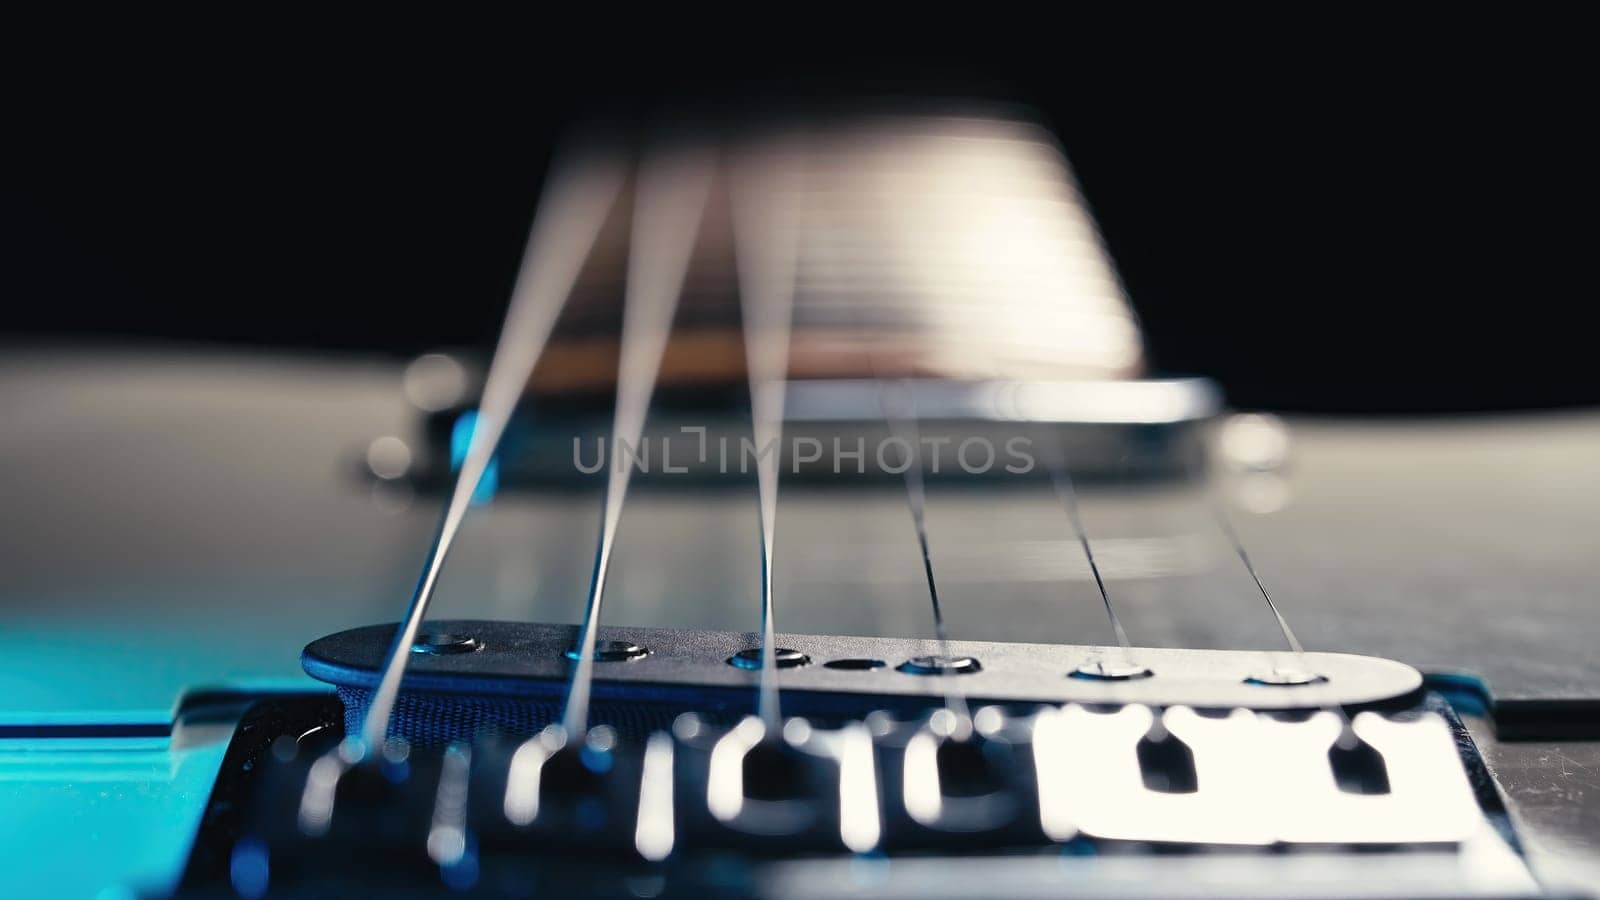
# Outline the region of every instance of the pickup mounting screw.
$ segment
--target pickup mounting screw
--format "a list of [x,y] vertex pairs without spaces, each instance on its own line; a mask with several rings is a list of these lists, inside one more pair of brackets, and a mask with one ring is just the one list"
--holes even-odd
[[[739,651],[727,660],[729,664],[739,668],[757,670],[762,669],[762,651],[760,646]],[[796,650],[784,648],[774,648],[774,659],[776,667],[780,669],[804,666],[811,662],[809,656]]]
[[[648,648],[623,640],[601,640],[596,642],[593,659],[598,662],[614,662],[640,659],[649,654]],[[572,647],[563,652],[569,660],[577,661],[581,659],[580,648]]]

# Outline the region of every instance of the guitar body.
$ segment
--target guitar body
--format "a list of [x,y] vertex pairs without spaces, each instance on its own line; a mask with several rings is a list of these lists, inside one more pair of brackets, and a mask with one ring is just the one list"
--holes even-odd
[[[399,366],[356,363],[308,371],[303,360],[213,357],[174,367],[157,356],[131,353],[10,359],[3,379],[14,424],[6,436],[14,509],[31,511],[39,542],[5,547],[10,629],[3,781],[9,820],[32,825],[11,833],[18,892],[89,896],[114,881],[157,893],[180,883],[237,724],[256,704],[314,694],[333,725],[345,722],[326,687],[302,673],[299,651],[313,638],[391,618],[436,514],[426,493],[393,496],[361,470],[372,439],[412,428]],[[1598,804],[1582,773],[1595,762],[1592,735],[1560,733],[1582,725],[1593,616],[1582,576],[1594,509],[1595,461],[1581,451],[1600,437],[1594,417],[1560,413],[1447,423],[1291,420],[1294,452],[1283,507],[1238,521],[1309,647],[1373,654],[1415,665],[1459,703],[1485,764],[1515,817],[1524,850],[1555,878],[1592,872]],[[935,544],[961,573],[947,578],[951,629],[964,639],[1104,644],[1106,635],[1083,564],[1056,561],[1070,535],[1039,483],[1001,497],[958,483],[933,487]],[[795,498],[782,520],[796,557],[783,565],[785,632],[931,637],[916,600],[916,562],[891,482],[866,498],[836,490]],[[615,612],[618,624],[699,629],[755,619],[749,612],[749,498],[664,489],[641,493],[634,554]],[[581,544],[595,526],[594,499],[553,489],[504,494],[479,511],[441,606],[443,617],[572,623],[586,573]],[[1126,560],[1104,552],[1110,575],[1144,567],[1121,593],[1126,626],[1141,646],[1274,648],[1270,625],[1250,603],[1225,551],[1187,562],[1160,523],[1117,512],[1113,490],[1087,485],[1084,509],[1098,536],[1129,541]],[[1535,729],[1503,741],[1491,722],[1499,696],[1549,703],[1547,716],[1512,718]],[[856,574],[880,561],[914,567],[868,587],[877,599],[863,603]],[[99,864],[79,866],[52,849],[67,835],[87,835]],[[644,536],[695,533],[693,556],[676,556]],[[981,890],[956,866],[937,875],[955,891]],[[1464,448],[1478,461],[1470,470],[1437,464]],[[62,387],[48,402],[30,388],[41,382]]]

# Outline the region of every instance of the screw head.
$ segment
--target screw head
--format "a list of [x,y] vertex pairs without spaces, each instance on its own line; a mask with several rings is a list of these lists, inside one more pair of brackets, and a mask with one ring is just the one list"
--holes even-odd
[[1325,683],[1329,680],[1326,676],[1307,670],[1291,668],[1287,669],[1275,668],[1264,672],[1253,673],[1245,679],[1245,683],[1262,686],[1279,687],[1300,686]]
[[[793,668],[806,665],[811,662],[809,656],[796,650],[785,648],[774,648],[773,652],[775,665],[778,669]],[[742,669],[757,670],[762,668],[762,650],[759,646],[739,651],[727,660],[729,664]]]
[[1153,672],[1146,667],[1129,662],[1108,663],[1104,661],[1097,660],[1082,664],[1069,673],[1069,677],[1100,681],[1123,681],[1147,678],[1152,676]]
[[981,663],[974,657],[966,656],[925,655],[911,658],[897,667],[900,672],[917,675],[956,674],[971,674],[981,670]]
[[432,655],[451,655],[475,652],[483,649],[485,645],[474,637],[449,633],[423,633],[418,635],[410,650],[414,653]]
[[[648,655],[650,651],[646,647],[622,640],[604,640],[596,642],[593,659],[598,662],[613,662],[635,660]],[[581,659],[580,648],[573,647],[566,650],[563,655],[570,660],[577,661]]]

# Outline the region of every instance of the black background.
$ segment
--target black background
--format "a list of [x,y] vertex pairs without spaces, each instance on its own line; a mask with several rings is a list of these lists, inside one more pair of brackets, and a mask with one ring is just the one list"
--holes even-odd
[[944,23],[939,35],[865,26],[847,14],[795,8],[710,16],[703,26],[636,21],[619,9],[586,23],[538,19],[491,22],[79,22],[11,31],[6,64],[8,155],[0,188],[0,323],[10,343],[156,338],[404,354],[441,345],[488,345],[498,324],[552,139],[571,120],[597,112],[636,116],[689,98],[709,108],[760,108],[781,98],[911,94],[992,97],[1031,104],[1062,137],[1144,322],[1155,360],[1163,369],[1217,376],[1237,405],[1303,410],[1405,412],[1600,403],[1600,379],[1591,366],[1594,65],[1577,21],[1472,19],[1420,11],[1404,22],[1377,10],[1290,22],[1266,7],[1184,16],[1149,7],[1123,21],[1039,12]]

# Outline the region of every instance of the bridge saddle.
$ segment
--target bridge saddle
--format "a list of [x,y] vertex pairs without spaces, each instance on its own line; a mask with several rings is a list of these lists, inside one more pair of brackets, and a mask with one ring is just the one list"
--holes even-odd
[[442,866],[457,862],[474,847],[519,847],[657,861],[672,855],[733,848],[759,853],[904,851],[977,846],[1039,846],[1072,842],[1257,846],[1300,844],[1414,845],[1458,843],[1471,837],[1484,823],[1445,720],[1432,711],[1398,717],[1358,712],[1349,730],[1368,750],[1355,773],[1337,755],[1348,730],[1333,712],[1319,712],[1294,720],[1243,709],[1202,713],[1187,707],[1094,709],[1070,703],[1016,715],[985,706],[967,720],[944,708],[913,722],[877,715],[828,729],[794,717],[773,730],[754,716],[724,728],[690,715],[641,741],[625,740],[603,726],[572,740],[553,727],[518,743],[495,738],[438,749],[393,743],[369,759],[353,757],[351,743],[276,760],[278,789],[298,802],[254,823],[251,833],[268,844],[312,845],[337,835],[341,846],[395,851],[408,845]]

